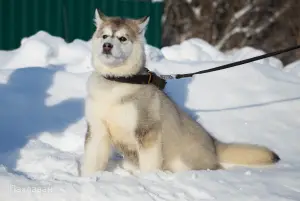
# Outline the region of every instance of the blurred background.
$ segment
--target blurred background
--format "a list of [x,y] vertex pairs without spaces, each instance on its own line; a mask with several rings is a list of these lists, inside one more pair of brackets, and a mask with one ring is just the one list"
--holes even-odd
[[[268,52],[300,44],[300,0],[164,0],[163,28],[162,45],[168,45],[178,43],[188,38],[199,37],[214,45],[221,50],[229,50],[233,48],[239,48],[245,46],[251,46]],[[290,63],[300,57],[300,52],[295,51],[276,56],[282,60],[284,64]]]
[[[269,52],[300,44],[300,0],[294,0],[34,0],[0,0],[0,26],[1,30],[0,35],[0,49],[5,50],[11,50],[19,47],[22,38],[32,35],[41,30],[46,31],[52,35],[64,38],[67,42],[71,42],[75,39],[89,40],[94,30],[93,19],[95,8],[99,8],[107,15],[114,15],[137,18],[146,15],[150,15],[151,17],[149,28],[146,35],[148,43],[156,47],[162,47],[177,44],[189,38],[200,38],[215,46],[218,49],[224,51],[242,47],[249,46]],[[285,65],[299,59],[300,55],[299,51],[295,51],[277,56]]]

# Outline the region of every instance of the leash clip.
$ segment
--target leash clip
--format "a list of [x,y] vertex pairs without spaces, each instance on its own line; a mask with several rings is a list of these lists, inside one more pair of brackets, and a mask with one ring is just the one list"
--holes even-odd
[[176,75],[161,75],[160,77],[165,80],[167,80],[176,79]]

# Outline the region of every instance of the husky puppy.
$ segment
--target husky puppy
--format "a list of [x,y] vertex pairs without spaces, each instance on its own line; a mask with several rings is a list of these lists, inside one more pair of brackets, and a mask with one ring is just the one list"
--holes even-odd
[[144,49],[146,28],[149,21],[149,17],[138,19],[124,19],[117,17],[108,17],[96,9],[95,16],[96,29],[92,38],[92,62],[95,70],[91,75],[87,84],[88,95],[86,99],[85,112],[88,127],[85,140],[84,157],[81,172],[81,176],[89,176],[98,171],[102,171],[106,169],[110,155],[112,146],[124,154],[123,167],[130,171],[138,170],[142,172],[149,172],[159,170],[167,170],[173,172],[192,170],[201,170],[208,169],[213,170],[221,168],[223,164],[254,165],[265,165],[274,163],[280,160],[278,156],[266,147],[248,144],[224,143],[216,139],[203,127],[184,112],[161,90],[151,84],[135,84],[118,82],[105,78],[110,77],[129,77],[145,73],[145,53]]

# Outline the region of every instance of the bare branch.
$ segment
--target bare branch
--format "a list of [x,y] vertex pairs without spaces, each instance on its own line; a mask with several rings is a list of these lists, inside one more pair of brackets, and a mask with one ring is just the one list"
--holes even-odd
[[229,22],[229,23],[226,28],[225,31],[225,33],[230,32],[232,32],[229,30],[233,29],[238,20],[241,20],[243,16],[247,14],[249,12],[254,8],[254,6],[253,2],[249,3],[250,4],[247,4],[242,8],[235,13],[233,15]]
[[274,15],[270,17],[268,21],[265,22],[260,26],[254,30],[255,34],[259,34],[263,31],[273,23],[274,23],[276,19],[278,19],[281,15],[291,7],[291,5],[292,4],[288,3],[286,4],[285,5],[285,6],[281,8],[281,9],[274,13]]
[[248,27],[241,28],[239,27],[235,27],[235,28],[230,31],[232,32],[230,32],[225,35],[224,36],[216,45],[215,47],[218,49],[221,49],[223,46],[230,38],[231,37],[236,34],[240,33],[244,33],[244,34],[250,31]]
[[250,5],[247,5],[235,13],[230,21],[231,25],[232,24],[234,23],[244,15],[250,11],[252,8],[253,10],[254,5],[252,4],[248,4]]

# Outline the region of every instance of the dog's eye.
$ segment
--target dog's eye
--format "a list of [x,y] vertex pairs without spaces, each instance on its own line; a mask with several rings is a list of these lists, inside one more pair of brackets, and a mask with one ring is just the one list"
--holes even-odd
[[109,36],[107,35],[103,35],[102,38],[105,39]]
[[123,37],[121,37],[118,39],[122,42],[124,42],[128,39],[126,38],[122,36]]

